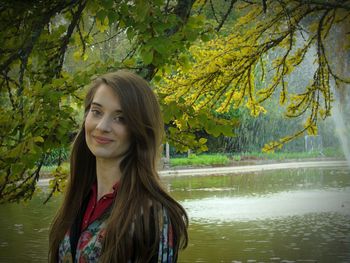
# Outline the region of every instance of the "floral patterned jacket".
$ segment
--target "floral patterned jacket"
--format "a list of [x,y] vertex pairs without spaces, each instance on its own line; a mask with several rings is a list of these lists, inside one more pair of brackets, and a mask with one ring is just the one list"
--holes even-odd
[[[105,235],[106,221],[108,217],[109,213],[106,213],[88,226],[80,235],[78,241],[74,261],[72,257],[72,251],[70,239],[70,231],[67,232],[59,247],[59,256],[58,254],[59,263],[69,263],[73,262],[80,263],[93,263],[98,262],[101,254],[103,240]],[[172,230],[166,210],[163,209],[163,222],[160,222],[163,226],[160,239],[158,254],[158,259],[151,263],[168,263],[173,262],[174,258],[173,243],[173,235]]]

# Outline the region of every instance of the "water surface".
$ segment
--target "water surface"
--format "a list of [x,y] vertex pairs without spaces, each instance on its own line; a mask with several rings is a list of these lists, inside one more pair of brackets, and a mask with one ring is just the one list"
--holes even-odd
[[[164,181],[173,196],[182,203],[187,210],[190,218],[190,225],[189,229],[190,241],[188,248],[180,254],[179,262],[343,262],[350,262],[350,172],[346,169],[323,169],[296,169],[236,175],[194,177],[165,177]],[[62,197],[53,198],[47,205],[41,205],[46,196],[42,193],[26,204],[9,204],[0,206],[0,262],[47,262],[48,227]]]

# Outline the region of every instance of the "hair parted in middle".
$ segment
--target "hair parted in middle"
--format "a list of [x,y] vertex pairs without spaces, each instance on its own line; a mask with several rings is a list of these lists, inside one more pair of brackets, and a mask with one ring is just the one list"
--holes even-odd
[[[121,263],[131,259],[134,262],[148,262],[158,249],[163,209],[167,211],[172,225],[174,237],[174,257],[176,261],[178,249],[187,247],[188,238],[187,234],[188,218],[184,208],[180,205],[163,189],[157,170],[157,165],[160,155],[161,145],[164,134],[164,126],[158,101],[153,91],[144,79],[129,71],[122,70],[105,74],[95,79],[92,83],[85,99],[85,109],[84,120],[89,111],[95,94],[98,88],[103,84],[111,87],[120,100],[124,120],[130,134],[130,146],[120,163],[121,177],[116,198],[107,223],[106,232],[100,262],[116,262]],[[88,195],[92,185],[96,178],[96,160],[86,144],[84,123],[77,135],[72,148],[70,165],[71,173],[63,204],[52,225],[50,235],[50,262],[55,261],[59,243],[77,215],[83,201]]]

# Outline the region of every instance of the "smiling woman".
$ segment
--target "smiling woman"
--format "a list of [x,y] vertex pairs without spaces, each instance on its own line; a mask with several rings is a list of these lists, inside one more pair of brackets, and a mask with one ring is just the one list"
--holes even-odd
[[64,201],[53,222],[50,231],[50,245],[49,258],[51,262],[177,262],[178,249],[187,247],[187,235],[188,219],[185,210],[166,192],[161,184],[156,170],[163,133],[163,124],[157,99],[146,81],[131,72],[119,71],[101,76],[93,82],[85,100],[85,113],[84,122],[74,142],[71,154],[71,174]]
[[93,101],[85,119],[85,132],[86,142],[90,150],[95,156],[97,161],[100,161],[104,159],[117,163],[119,162],[121,158],[127,151],[130,145],[130,136],[127,125],[126,126],[118,95],[113,90],[113,89],[105,84],[101,84],[94,95]]

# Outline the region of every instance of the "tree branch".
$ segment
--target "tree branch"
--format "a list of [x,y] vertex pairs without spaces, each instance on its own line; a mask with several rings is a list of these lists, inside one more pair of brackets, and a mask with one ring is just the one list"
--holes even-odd
[[0,72],[7,71],[8,67],[18,58],[22,59],[26,57],[28,58],[34,46],[46,24],[48,24],[52,17],[56,15],[59,12],[70,6],[76,2],[76,0],[72,0],[71,2],[67,3],[61,2],[56,6],[50,10],[45,14],[42,15],[42,19],[37,23],[33,25],[34,30],[30,35],[29,41],[28,39],[24,40],[23,45],[17,52],[12,54],[0,67]]
[[58,75],[62,68],[64,60],[65,55],[69,41],[74,31],[74,30],[78,24],[81,17],[81,15],[86,5],[87,1],[85,0],[80,0],[79,3],[77,11],[73,14],[73,17],[71,22],[68,28],[65,36],[61,39],[62,43],[58,56],[59,60],[58,65],[55,71],[55,75]]
[[210,6],[214,17],[217,23],[219,23],[219,21],[216,15],[212,0],[209,0]]
[[218,32],[222,27],[227,19],[229,15],[232,11],[234,4],[238,1],[236,0],[231,0],[230,5],[227,11],[223,17],[221,22],[220,23],[216,28],[215,30]]
[[[178,2],[175,8],[174,9],[174,14],[179,18],[181,22],[179,23],[171,29],[167,30],[165,36],[169,37],[175,34],[187,21],[190,15],[191,10],[195,0],[178,0]],[[145,79],[149,81],[153,78],[157,71],[157,67],[153,64],[149,64],[146,68],[146,70]]]

